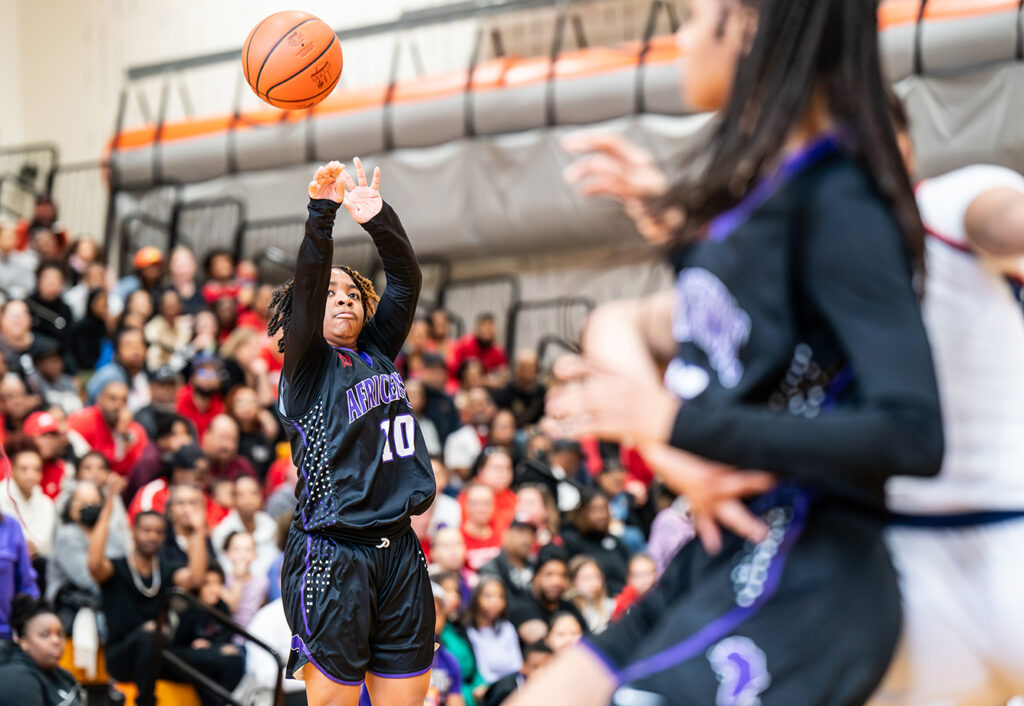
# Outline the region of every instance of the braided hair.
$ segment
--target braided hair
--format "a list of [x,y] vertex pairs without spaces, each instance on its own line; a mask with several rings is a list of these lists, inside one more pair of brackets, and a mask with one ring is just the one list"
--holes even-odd
[[[268,334],[272,337],[280,331],[284,334],[278,344],[279,351],[284,353],[285,343],[290,327],[293,305],[294,278],[291,278],[273,293],[268,309],[270,316],[267,327]],[[355,270],[346,266],[335,266],[331,269],[337,269],[346,273],[352,280],[359,292],[364,306],[364,323],[374,316],[376,306],[380,299],[374,288],[372,281]]]

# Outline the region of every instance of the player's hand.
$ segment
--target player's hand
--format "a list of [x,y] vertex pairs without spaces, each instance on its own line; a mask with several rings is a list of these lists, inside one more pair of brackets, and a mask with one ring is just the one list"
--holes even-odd
[[650,202],[662,196],[669,190],[668,178],[657,165],[649,152],[616,134],[588,132],[568,136],[562,142],[563,148],[571,154],[582,155],[566,168],[563,174],[566,181],[586,196],[612,198],[620,203],[643,237],[653,244],[663,244],[683,221],[681,209],[670,209],[662,213],[655,212],[649,206]]
[[344,185],[339,178],[345,168],[339,161],[331,161],[318,168],[308,187],[308,194],[311,199],[328,199],[340,204],[344,197]]
[[762,542],[767,536],[768,528],[765,522],[751,512],[741,499],[768,492],[777,482],[773,475],[762,471],[741,471],[725,465],[713,462],[664,444],[647,444],[639,451],[662,482],[672,490],[688,499],[695,531],[709,554],[715,554],[722,548],[721,528],[725,528],[752,542]]
[[555,376],[564,384],[552,388],[547,400],[546,414],[559,425],[559,436],[577,437],[589,435],[616,442],[668,442],[681,402],[656,381],[617,373],[579,356],[567,355],[559,358],[554,365]]
[[197,638],[191,644],[192,649],[207,649],[211,647],[211,643],[207,640],[202,638]]
[[353,162],[356,173],[357,181],[353,181],[352,177],[343,169],[340,175],[346,189],[342,203],[356,222],[363,225],[382,211],[383,201],[379,191],[381,172],[379,167],[375,167],[371,183],[368,186],[366,175],[360,158],[356,157]]

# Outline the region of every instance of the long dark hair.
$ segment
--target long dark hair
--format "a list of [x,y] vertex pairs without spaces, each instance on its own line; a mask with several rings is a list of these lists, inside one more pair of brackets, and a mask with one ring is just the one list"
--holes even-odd
[[879,192],[887,200],[905,234],[906,248],[918,272],[923,270],[924,233],[908,175],[898,149],[880,64],[877,29],[877,0],[723,0],[723,19],[738,6],[757,10],[757,30],[748,53],[739,59],[729,103],[706,151],[707,169],[695,179],[687,179],[670,189],[664,206],[682,206],[687,216],[680,235],[685,239],[692,238],[713,218],[737,204],[748,193],[764,168],[777,160],[792,128],[805,112],[816,89],[821,89],[834,122],[850,138],[849,151],[873,180]]
[[481,609],[480,604],[482,594],[486,586],[493,584],[497,585],[501,588],[505,601],[505,607],[501,613],[496,617],[496,624],[507,619],[509,607],[508,604],[508,592],[503,581],[496,576],[483,576],[473,591],[471,597],[464,619],[467,627],[478,628],[478,618]]

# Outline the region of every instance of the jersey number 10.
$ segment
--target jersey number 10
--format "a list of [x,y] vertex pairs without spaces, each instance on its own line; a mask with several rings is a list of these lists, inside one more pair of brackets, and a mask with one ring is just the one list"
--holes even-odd
[[[391,420],[386,419],[381,422],[380,427],[385,437],[385,441],[382,462],[393,462],[395,453],[400,458],[407,458],[415,454],[415,425],[414,416],[407,414],[396,416],[394,423],[394,435],[391,434]],[[392,438],[393,439],[394,453],[392,449]]]

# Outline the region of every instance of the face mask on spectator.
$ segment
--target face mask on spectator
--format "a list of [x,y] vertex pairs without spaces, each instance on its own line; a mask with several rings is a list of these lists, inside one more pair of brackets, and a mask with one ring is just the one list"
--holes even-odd
[[101,504],[91,504],[80,507],[79,516],[81,524],[88,528],[94,527],[98,521],[99,516],[102,508]]

